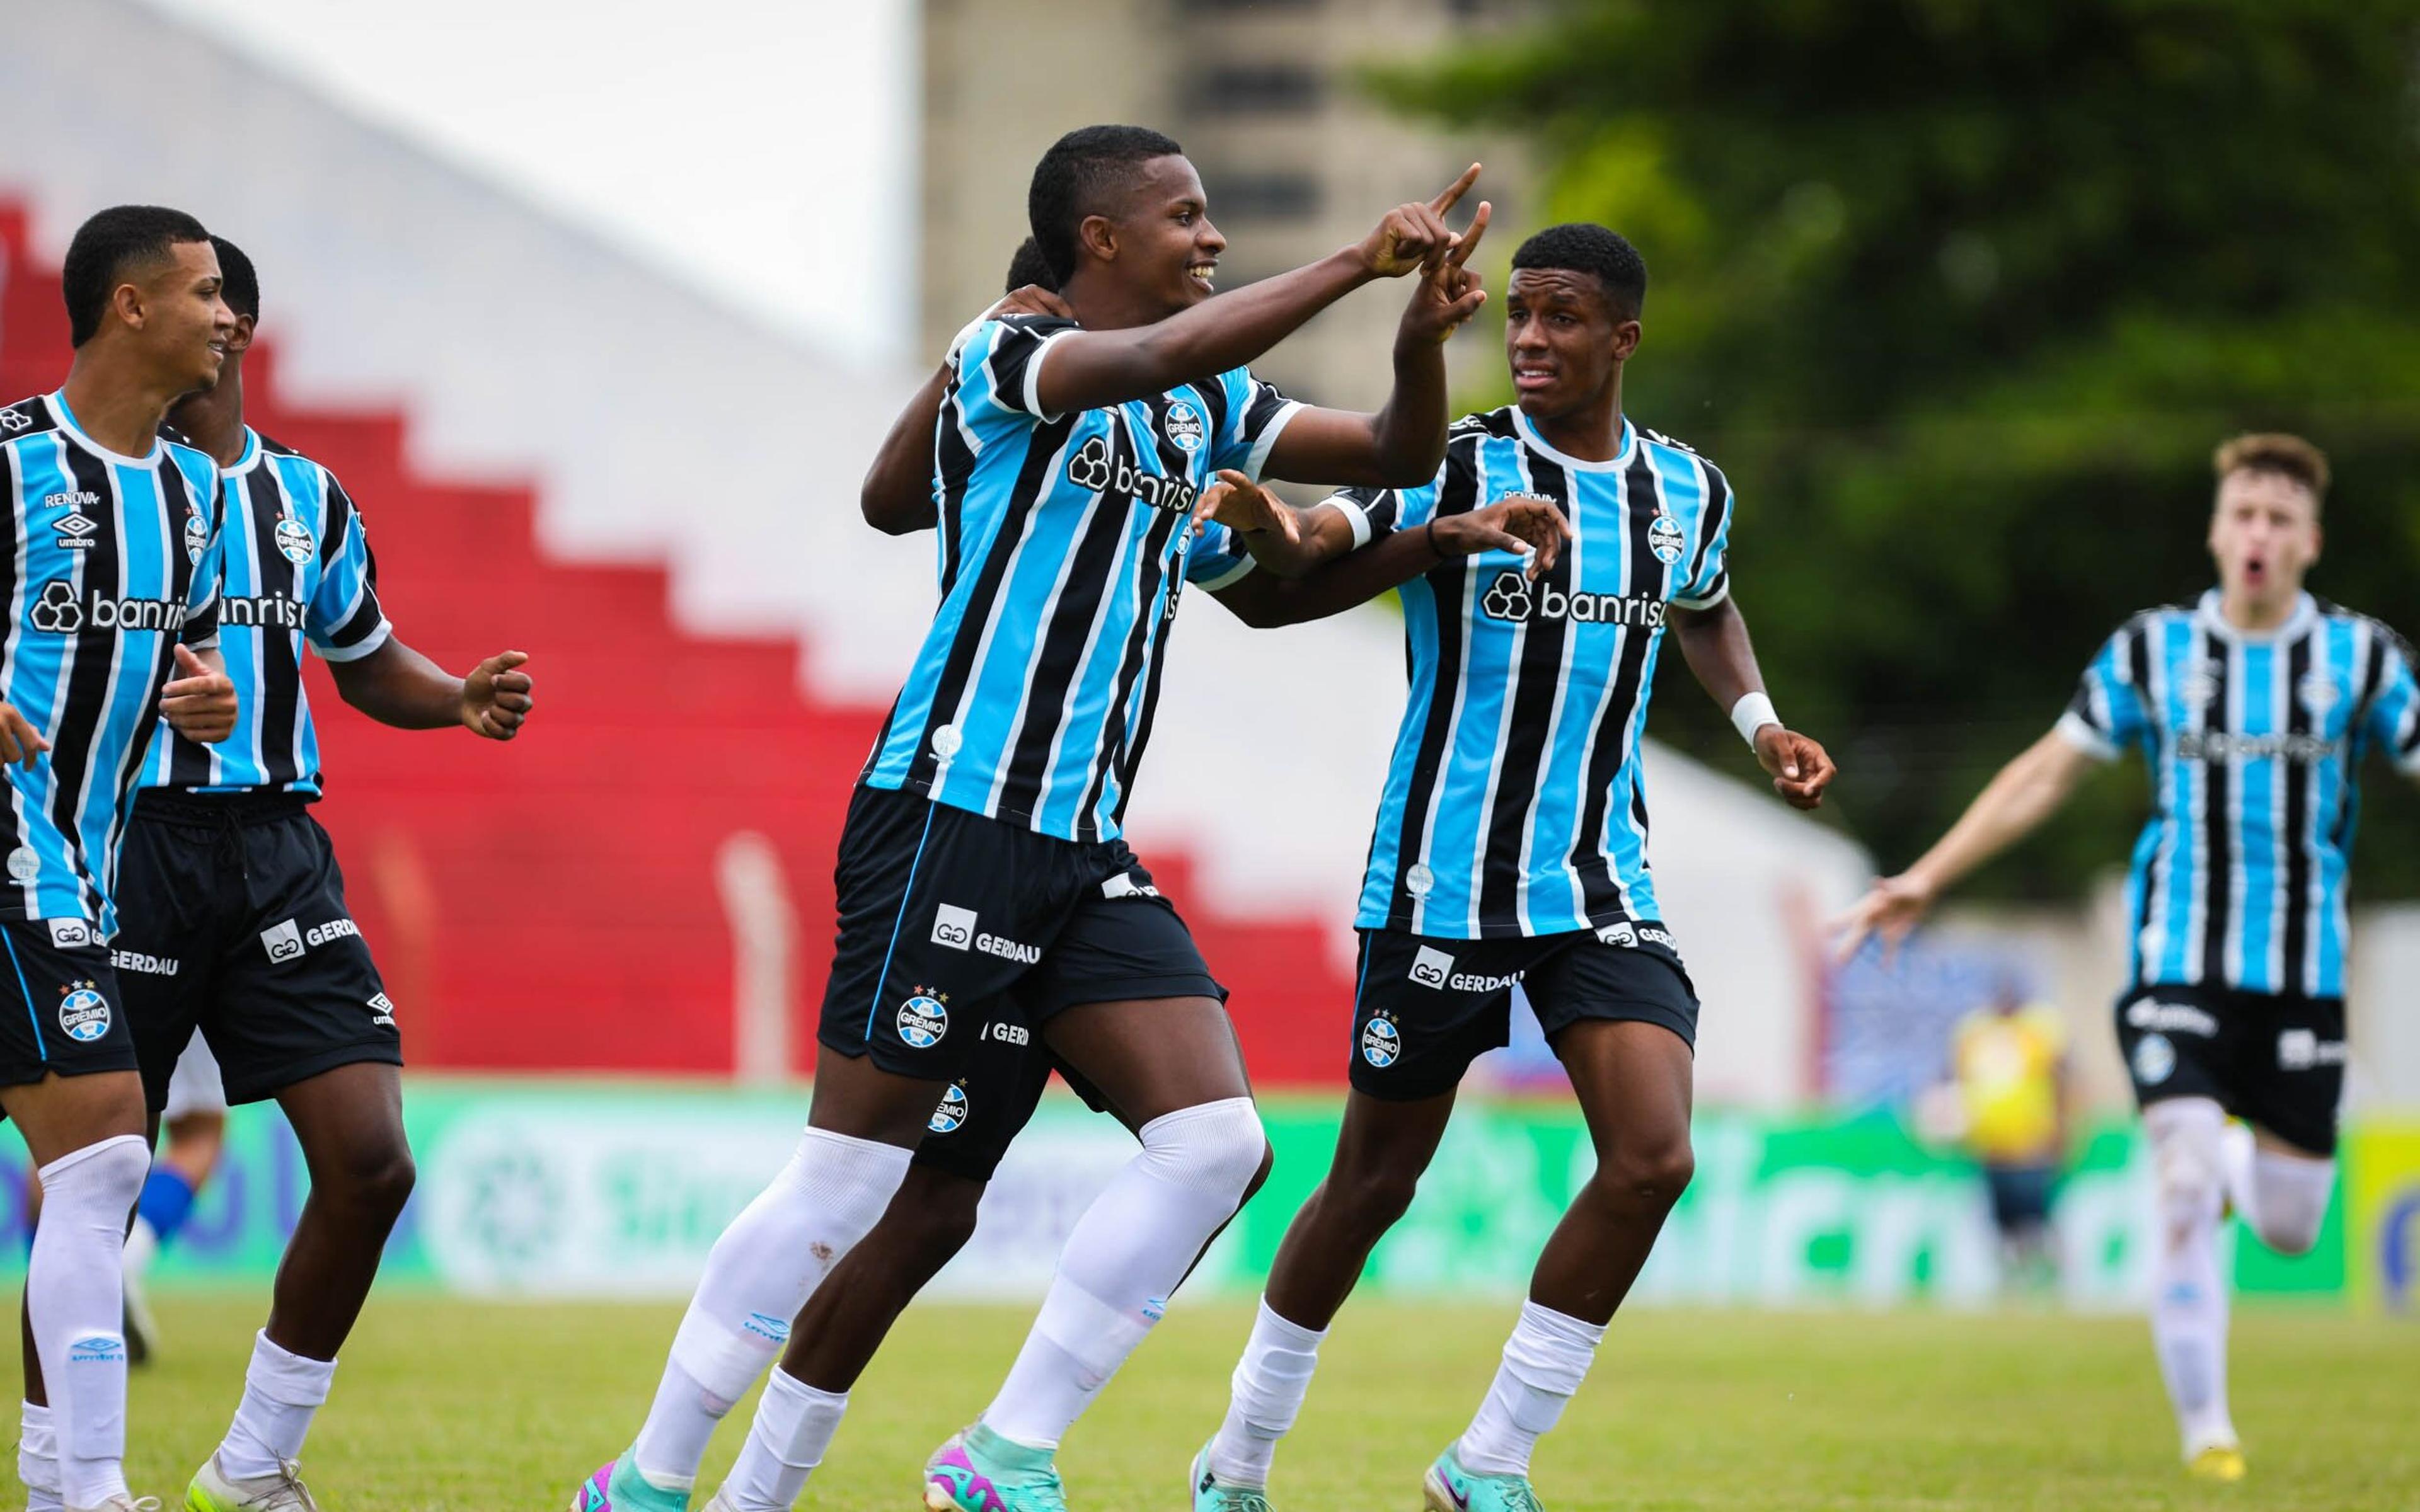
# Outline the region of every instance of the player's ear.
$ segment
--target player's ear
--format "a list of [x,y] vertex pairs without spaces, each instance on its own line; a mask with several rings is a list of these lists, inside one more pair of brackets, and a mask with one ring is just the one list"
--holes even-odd
[[230,354],[240,353],[248,349],[254,338],[256,323],[256,316],[239,314],[236,317],[235,330],[227,344],[227,348]]
[[1614,355],[1616,362],[1627,362],[1635,353],[1643,338],[1643,326],[1636,317],[1619,321],[1615,329]]
[[1093,256],[1103,262],[1114,261],[1117,250],[1117,235],[1115,224],[1109,217],[1095,214],[1085,217],[1078,228],[1077,239],[1079,249],[1090,252]]
[[143,326],[147,308],[147,302],[141,288],[132,282],[121,282],[113,288],[110,299],[110,309],[119,320],[133,329],[139,330]]

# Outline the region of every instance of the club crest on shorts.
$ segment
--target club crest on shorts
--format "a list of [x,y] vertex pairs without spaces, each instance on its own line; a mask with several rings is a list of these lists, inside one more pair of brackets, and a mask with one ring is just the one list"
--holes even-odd
[[925,1049],[939,1043],[947,1034],[949,1022],[945,995],[919,985],[897,1011],[894,1022],[899,1038],[911,1048]]
[[2165,1081],[2173,1072],[2178,1058],[2172,1041],[2163,1033],[2151,1032],[2144,1035],[2136,1043],[2132,1058],[2132,1068],[2137,1081],[2146,1086],[2156,1086]]
[[948,1087],[928,1122],[928,1131],[932,1134],[944,1135],[954,1133],[963,1125],[969,1113],[969,1101],[964,1082]]
[[1400,1031],[1392,1016],[1382,1011],[1374,1015],[1363,1028],[1359,1041],[1359,1052],[1365,1061],[1374,1068],[1383,1070],[1392,1065],[1400,1057],[1402,1045]]
[[1651,551],[1661,562],[1668,565],[1676,563],[1683,554],[1685,544],[1684,535],[1678,524],[1668,514],[1659,514],[1649,526],[1649,541]]
[[78,1042],[93,1042],[104,1037],[111,1026],[112,1015],[108,1000],[98,991],[95,983],[88,980],[70,983],[62,987],[58,1019],[62,1031]]

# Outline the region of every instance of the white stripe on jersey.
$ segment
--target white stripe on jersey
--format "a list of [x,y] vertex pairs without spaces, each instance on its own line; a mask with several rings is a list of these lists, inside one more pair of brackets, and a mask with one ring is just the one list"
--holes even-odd
[[[1480,936],[1481,897],[1484,889],[1494,812],[1504,764],[1500,754],[1508,748],[1529,620],[1525,618],[1513,626],[1501,682],[1502,699],[1492,748],[1498,756],[1490,762],[1474,832],[1466,924],[1471,937]],[[1489,449],[1483,442],[1475,450],[1473,464],[1476,486],[1474,503],[1496,497],[1489,475]],[[1527,463],[1527,448],[1513,447],[1519,488],[1531,489],[1533,480]],[[1466,645],[1475,638],[1466,624]],[[1577,637],[1566,631],[1566,644]]]
[[[1416,854],[1397,856],[1398,880],[1413,864],[1427,865],[1427,845],[1434,833],[1442,796],[1450,784],[1444,775],[1450,770],[1452,752],[1459,734],[1465,693],[1468,686],[1470,642],[1473,639],[1466,625],[1457,636],[1459,641],[1453,690],[1448,711],[1438,777],[1432,784],[1426,810],[1418,833],[1421,843]],[[1467,617],[1479,601],[1481,590],[1477,578],[1481,557],[1475,554],[1464,559],[1462,593],[1459,596],[1457,612]],[[1416,933],[1427,933],[1427,897],[1415,897],[1410,931]]]
[[[14,667],[27,621],[28,548],[32,533],[31,523],[21,512],[17,522],[8,625],[0,640],[0,667]],[[11,501],[23,498],[23,483],[17,471],[17,450],[0,447],[0,474],[5,474]],[[15,782],[7,782],[6,787],[15,836],[30,836],[26,821],[24,796]],[[34,878],[13,886],[22,897],[23,917],[34,918],[38,913],[39,872]],[[48,729],[35,711],[20,710],[36,728]]]
[[[2167,925],[2174,901],[2178,857],[2176,852],[2180,824],[2164,825],[2155,848],[2151,876],[2146,887],[2146,920],[2142,923],[2138,948],[2145,980],[2153,980],[2162,969],[2169,940]],[[2154,620],[2139,627],[2144,640],[2148,684],[2141,693],[2149,706],[2149,717],[2157,736],[2156,781],[2160,789],[2161,812],[2179,815],[2186,797],[2179,782],[2177,764],[2169,758],[2167,656],[2150,639],[2161,628]]]

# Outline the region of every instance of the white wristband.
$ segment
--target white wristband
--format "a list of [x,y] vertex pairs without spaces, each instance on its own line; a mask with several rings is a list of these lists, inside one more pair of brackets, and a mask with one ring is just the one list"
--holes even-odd
[[1757,733],[1767,724],[1779,725],[1781,721],[1769,696],[1760,690],[1744,695],[1730,709],[1730,719],[1744,740],[1754,749]]

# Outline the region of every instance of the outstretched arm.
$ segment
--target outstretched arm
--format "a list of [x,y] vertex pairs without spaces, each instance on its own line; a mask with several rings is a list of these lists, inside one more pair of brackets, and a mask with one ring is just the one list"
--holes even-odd
[[1894,949],[1923,918],[1942,892],[2037,827],[2061,806],[2096,758],[2061,731],[2053,730],[2004,767],[1939,841],[1900,875],[1879,879],[1863,900],[1834,922],[1843,931],[1838,951],[1843,959],[1854,952],[1869,933],[1877,933]]
[[1728,595],[1703,609],[1674,605],[1669,615],[1685,660],[1699,682],[1741,728],[1781,798],[1803,810],[1817,808],[1837,769],[1821,744],[1786,727],[1773,714],[1745,620],[1733,598]]
[[[1262,629],[1328,617],[1374,598],[1445,563],[1493,550],[1529,554],[1528,575],[1534,579],[1550,569],[1570,532],[1569,522],[1549,500],[1513,496],[1479,510],[1450,515],[1387,535],[1293,579],[1257,570],[1214,594],[1244,623]],[[1323,530],[1343,529],[1342,505],[1332,501],[1314,507]]]
[[1071,331],[1053,337],[1032,381],[1032,396],[1041,414],[1055,416],[1153,396],[1179,384],[1244,365],[1264,353],[1322,310],[1364,283],[1435,268],[1458,241],[1442,218],[1479,175],[1476,163],[1433,201],[1398,206],[1361,242],[1301,268],[1213,298],[1153,325],[1108,332]]
[[507,651],[481,661],[467,677],[457,678],[391,635],[376,650],[362,657],[328,663],[340,694],[349,704],[380,722],[400,729],[438,729],[458,724],[488,739],[511,740],[534,707],[534,689],[531,676],[519,670],[529,659],[525,652]]

